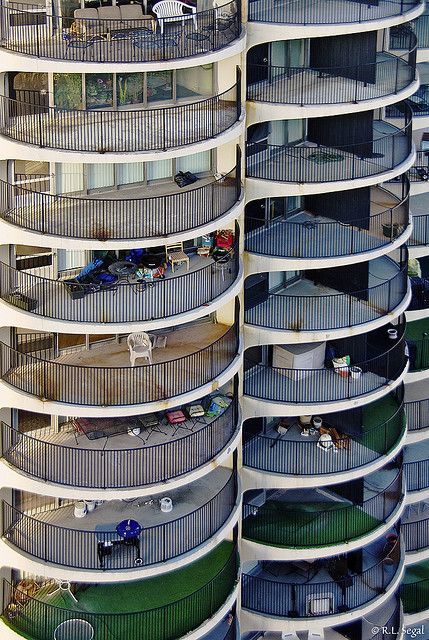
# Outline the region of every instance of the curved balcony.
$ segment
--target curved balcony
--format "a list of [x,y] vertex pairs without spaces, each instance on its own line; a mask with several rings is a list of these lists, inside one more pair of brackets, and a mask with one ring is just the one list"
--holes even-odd
[[[76,438],[74,423],[69,431],[57,434],[35,436],[35,432],[29,433],[21,432],[2,422],[3,458],[16,469],[34,478],[59,485],[96,489],[109,489],[147,487],[180,478],[212,462],[233,439],[238,429],[238,401],[236,396],[219,417],[199,419],[197,425],[187,421],[174,435],[170,429],[154,431],[145,442],[138,438],[131,439],[127,434],[113,438],[102,437],[97,439]],[[129,419],[129,428],[135,427],[135,419],[120,418],[125,422],[124,433]],[[100,422],[94,419],[89,421],[95,431]]]
[[[357,369],[357,377],[353,376],[346,365],[342,374],[332,368],[312,368],[314,369],[280,367],[262,363],[246,354],[245,363],[244,394],[252,398],[287,404],[309,404],[338,402],[371,394],[399,380],[406,370],[407,360],[405,353],[405,343],[403,334],[389,349],[389,338],[376,331],[374,337],[367,333],[366,338],[370,337],[366,345],[367,353],[373,355],[364,361],[351,362]],[[351,343],[347,346],[343,344],[341,349],[350,349]]]
[[258,22],[276,23],[307,26],[312,25],[328,25],[372,22],[392,17],[402,16],[420,6],[420,0],[381,0],[377,2],[362,3],[345,0],[324,2],[319,0],[307,0],[297,3],[291,0],[279,4],[270,0],[257,0],[250,3],[249,8],[249,21]]
[[[277,424],[272,424],[258,433],[246,437],[246,426],[244,427],[243,462],[245,467],[283,476],[290,476],[296,479],[305,476],[334,475],[338,481],[338,474],[361,468],[378,460],[385,463],[385,459],[401,440],[406,427],[403,400],[403,391],[389,395],[360,409],[354,409],[336,414],[329,414],[322,416],[323,426],[335,428],[339,437],[333,441],[335,449],[327,452],[317,445],[319,434],[310,434],[305,438],[301,437],[301,430],[296,421],[292,418],[286,434],[280,436],[276,429]],[[360,435],[353,428],[349,435],[347,424],[361,424]],[[286,422],[283,418],[282,425]]]
[[310,184],[348,181],[378,176],[394,170],[407,160],[412,152],[412,117],[410,107],[404,106],[404,124],[400,129],[381,120],[375,120],[373,127],[373,138],[365,142],[329,147],[306,141],[297,145],[276,145],[263,142],[248,142],[246,146],[247,150],[246,175],[251,178],[286,183]]
[[[176,640],[200,626],[220,610],[232,593],[238,576],[238,555],[232,544],[225,542],[201,559],[182,569],[161,576],[128,583],[102,584],[79,584],[71,586],[78,603],[69,596],[51,596],[55,583],[42,585],[34,597],[29,597],[5,580],[3,584],[3,614],[9,626],[18,633],[26,635],[35,640],[51,640],[58,625],[66,620],[77,617],[90,623],[94,630],[94,638],[106,639],[117,638],[132,640]],[[24,601],[26,606],[20,607],[15,604]]]
[[401,537],[406,552],[412,554],[429,549],[429,516],[427,515],[427,503],[423,503],[421,508],[418,504],[406,507],[401,517],[401,526],[400,524]]
[[353,486],[354,481],[347,483],[351,497],[347,498],[346,488],[344,484],[326,488],[320,493],[315,489],[265,490],[264,496],[251,491],[244,495],[243,514],[243,538],[252,542],[276,548],[301,550],[303,554],[308,548],[321,550],[335,546],[349,545],[354,542],[364,543],[361,539],[378,530],[389,521],[396,512],[404,497],[402,477],[402,468],[396,467],[370,475],[365,478],[362,485]]
[[407,492],[417,492],[429,489],[429,440],[423,440],[421,441],[407,445],[404,450],[404,474],[406,482]]
[[[273,618],[303,619],[326,618],[329,625],[329,617],[347,613],[347,621],[350,621],[351,612],[372,602],[378,598],[394,583],[401,565],[400,543],[396,536],[392,536],[392,543],[381,539],[362,549],[337,558],[322,559],[312,563],[274,562],[259,563],[251,572],[244,572],[242,578],[242,605],[244,609]],[[325,606],[318,608],[312,601],[322,597]],[[361,560],[356,563],[355,558],[361,554]]]
[[[82,520],[74,518],[74,503],[62,507],[41,512],[33,516],[26,515],[6,502],[2,503],[3,523],[2,534],[9,544],[34,559],[65,567],[92,570],[124,570],[149,567],[177,559],[196,550],[206,543],[222,528],[233,513],[237,498],[237,479],[235,473],[223,468],[218,468],[205,478],[187,485],[185,495],[182,489],[170,491],[169,495],[173,502],[173,510],[168,517],[159,508],[159,496],[146,498],[141,502],[135,501],[126,504],[126,510],[121,500],[105,502]],[[123,545],[113,524],[124,519],[144,520],[144,529],[132,545]]]
[[235,85],[218,95],[192,103],[149,109],[115,111],[89,110],[63,110],[56,107],[43,106],[17,101],[5,96],[0,96],[0,111],[1,117],[0,134],[14,141],[49,149],[100,153],[124,153],[159,151],[165,151],[191,145],[216,138],[234,125],[239,119],[241,114],[240,91],[240,79]]
[[351,273],[346,267],[342,278],[341,272],[337,272],[337,287],[324,285],[322,277],[318,282],[314,272],[291,285],[262,297],[262,301],[258,304],[245,308],[245,323],[254,327],[293,332],[331,331],[347,328],[357,327],[384,317],[399,307],[406,297],[408,289],[407,262],[400,264],[385,256],[368,263],[368,288],[356,291],[349,290],[348,279]]
[[86,197],[57,195],[32,191],[0,180],[0,216],[2,220],[16,227],[39,233],[68,238],[99,240],[131,240],[163,237],[201,228],[219,220],[239,201],[241,194],[240,163],[222,178],[201,180],[201,186],[180,188],[175,184],[169,189],[151,188],[145,190],[141,188],[117,192],[121,197],[109,198],[101,194]]
[[429,610],[429,561],[423,561],[407,567],[404,576],[400,589],[400,596],[405,614],[415,614]]
[[76,323],[138,323],[170,318],[173,322],[178,315],[200,310],[203,315],[207,315],[207,306],[224,296],[237,280],[240,270],[240,261],[236,243],[231,259],[227,264],[216,263],[212,258],[191,256],[189,263],[189,271],[172,273],[169,269],[164,279],[128,281],[104,288],[91,284],[78,285],[81,298],[76,300],[71,296],[68,281],[45,278],[24,271],[20,271],[0,262],[0,297],[4,302],[22,310],[22,298],[31,298],[34,302],[28,312],[38,316]]
[[0,343],[1,363],[1,379],[12,387],[37,398],[76,405],[106,407],[143,404],[162,401],[186,394],[212,382],[232,364],[238,353],[238,328],[236,324],[228,328],[223,325],[202,324],[179,329],[169,336],[166,348],[153,350],[153,363],[131,367],[129,363],[129,353],[126,343],[109,343],[99,349],[59,355],[54,348],[28,353]]
[[156,30],[158,26],[152,15],[134,19],[106,19],[90,17],[73,18],[46,14],[37,6],[38,14],[37,21],[28,5],[18,3],[13,6],[1,3],[2,27],[1,49],[33,57],[70,62],[121,63],[127,62],[140,63],[171,61],[214,53],[232,45],[241,36],[241,6],[239,2],[228,2],[215,8],[193,13],[193,19],[184,19],[179,15],[176,20],[166,24],[163,34]]
[[391,244],[400,240],[409,224],[409,182],[405,175],[402,178],[402,193],[399,198],[385,188],[371,187],[370,215],[365,218],[357,217],[346,222],[316,215],[305,209],[287,217],[280,216],[271,220],[262,220],[245,215],[245,250],[254,254],[287,259],[316,259],[346,257],[375,251],[384,247],[389,248]]
[[426,182],[428,179],[429,173],[428,162],[428,158],[427,151],[419,150],[419,148],[416,152],[416,159],[413,165],[409,171],[409,178],[411,182],[416,183],[420,183],[426,192]]
[[[397,56],[385,51],[378,52],[375,62],[363,65],[327,67],[319,66],[282,67],[270,65],[248,64],[247,69],[248,78],[247,99],[253,101],[284,105],[315,106],[338,104],[357,104],[361,102],[395,95],[403,91],[415,81],[415,62],[416,36],[410,31],[408,52]],[[371,77],[370,83],[364,80]]]

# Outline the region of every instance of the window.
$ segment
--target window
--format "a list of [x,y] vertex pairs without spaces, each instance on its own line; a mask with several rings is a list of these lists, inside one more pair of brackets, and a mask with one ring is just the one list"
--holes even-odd
[[135,104],[142,104],[144,101],[144,74],[140,73],[116,74],[116,84],[117,106],[123,106]]
[[112,74],[87,74],[85,77],[86,103],[87,109],[98,108],[105,108],[113,106],[113,78]]
[[158,71],[156,72],[151,72],[147,74],[147,101],[148,103],[166,100],[173,100],[173,75],[172,71]]
[[56,106],[61,109],[67,109],[74,110],[83,108],[82,82],[82,78],[81,74],[54,74],[53,78],[54,84],[54,102]]

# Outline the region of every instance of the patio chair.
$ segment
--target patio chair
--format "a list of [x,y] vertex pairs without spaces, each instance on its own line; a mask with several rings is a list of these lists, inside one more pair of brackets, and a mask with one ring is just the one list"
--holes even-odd
[[130,353],[130,358],[131,366],[134,367],[136,359],[140,358],[144,358],[148,359],[150,364],[152,364],[152,345],[150,337],[147,333],[143,332],[129,334],[127,338],[127,343]]
[[176,266],[186,262],[187,271],[189,271],[189,258],[186,254],[183,249],[183,242],[177,242],[177,243],[166,245],[166,256],[167,262],[170,262],[172,269],[173,274]]
[[[161,34],[164,34],[164,23],[181,21],[183,26],[186,19],[187,20],[192,19],[194,24],[195,30],[198,30],[198,27],[196,13],[196,8],[178,0],[162,0],[154,5],[152,9],[153,13],[157,16],[160,27]],[[191,11],[191,13],[184,13],[185,8]]]

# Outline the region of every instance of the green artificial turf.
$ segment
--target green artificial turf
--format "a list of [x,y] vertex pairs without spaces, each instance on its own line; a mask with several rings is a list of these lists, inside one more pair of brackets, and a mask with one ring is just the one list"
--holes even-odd
[[381,454],[386,454],[396,444],[406,425],[405,417],[404,413],[398,415],[390,425],[388,429],[383,428],[384,423],[390,419],[398,410],[398,403],[393,395],[388,395],[374,403],[364,406],[362,412],[362,432],[361,441],[364,446]]
[[425,318],[425,319],[418,320],[411,322],[407,322],[406,329],[406,339],[413,341],[416,341],[417,351],[415,361],[412,365],[411,371],[416,371],[429,368],[429,335],[425,336],[423,334],[429,334],[429,319]]
[[267,501],[263,508],[259,509],[256,515],[250,515],[243,521],[243,536],[248,539],[266,543],[272,546],[301,548],[327,546],[358,537],[378,527],[381,523],[358,507],[352,505],[348,506],[338,502],[290,503],[271,501]]
[[401,596],[404,612],[410,614],[429,609],[429,560],[424,561],[407,567],[404,576],[401,587]]
[[[67,594],[50,597],[46,594],[50,589],[41,589],[34,600],[28,602],[17,617],[7,623],[13,628],[17,628],[21,634],[33,640],[52,640],[56,626],[64,620],[75,617],[85,619],[94,627],[94,640],[173,640],[184,635],[199,625],[223,604],[231,591],[236,577],[234,562],[229,571],[219,580],[211,582],[229,561],[233,548],[232,542],[224,542],[203,558],[186,567],[164,575],[133,582],[109,584],[93,584],[82,586],[76,590],[77,604]],[[197,596],[193,594],[203,588]]]

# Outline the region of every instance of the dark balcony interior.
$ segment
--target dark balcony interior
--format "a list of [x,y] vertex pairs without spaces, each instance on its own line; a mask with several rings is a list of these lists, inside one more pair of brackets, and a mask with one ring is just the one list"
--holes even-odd
[[405,571],[400,590],[400,594],[403,607],[404,613],[409,614],[420,612],[429,609],[429,560],[425,560],[421,562],[407,566]]
[[323,547],[350,542],[370,533],[380,527],[392,514],[401,500],[402,490],[402,480],[399,462],[391,462],[383,469],[363,478],[352,480],[346,483],[321,488],[278,490],[272,489],[247,491],[243,498],[243,537],[254,542],[282,548],[300,548]]
[[404,457],[404,474],[406,482],[407,491],[411,492],[429,489],[429,440],[421,440],[423,441],[408,444],[404,449],[403,453]]
[[250,50],[247,55],[247,99],[282,104],[312,105],[342,103],[354,103],[396,93],[409,85],[415,78],[416,57],[415,52],[416,38],[410,31],[408,53],[397,56],[393,55],[386,49],[386,43],[377,44],[378,32],[373,31],[364,33],[343,35],[329,37],[275,42],[258,45]]
[[356,0],[307,0],[297,3],[292,0],[252,0],[249,7],[249,20],[256,22],[278,23],[300,25],[317,25],[374,21],[393,16],[401,15],[416,8],[421,4],[419,0],[369,0],[362,1]]
[[[238,225],[234,231],[226,229],[187,241],[134,250],[82,252],[57,251],[58,263],[68,267],[54,269],[52,253],[48,248],[40,256],[33,247],[15,247],[13,267],[0,262],[1,285],[0,296],[5,302],[44,317],[80,322],[101,323],[128,322],[159,319],[184,313],[203,307],[218,298],[227,291],[237,278],[239,266],[238,241]],[[181,250],[180,261],[173,253]],[[25,250],[25,259],[19,254]]]
[[[57,565],[92,570],[120,570],[157,565],[177,558],[200,547],[224,525],[232,513],[236,499],[237,484],[234,472],[230,469],[218,467],[207,476],[182,488],[169,490],[168,495],[172,502],[172,510],[167,513],[162,507],[163,494],[156,494],[132,499],[103,501],[82,517],[76,518],[75,502],[71,500],[52,501],[27,492],[13,492],[11,504],[3,501],[3,536],[9,544],[32,557]],[[130,520],[137,522],[141,529],[131,539],[123,538],[118,531],[120,524]]]
[[221,607],[232,590],[237,576],[237,559],[232,542],[223,542],[207,555],[184,568],[161,576],[127,583],[101,584],[71,584],[71,590],[77,602],[65,591],[50,596],[56,585],[52,580],[37,580],[34,597],[23,596],[18,583],[12,587],[4,583],[3,620],[14,630],[33,640],[51,640],[58,625],[65,620],[78,617],[90,623],[94,630],[93,640],[175,640],[201,625]]
[[312,561],[282,562],[259,562],[251,568],[244,567],[242,586],[242,606],[246,609],[275,617],[303,618],[325,616],[347,612],[373,600],[385,592],[397,572],[401,559],[399,542],[394,529],[388,535],[358,550],[325,559],[316,559]]
[[429,318],[423,318],[423,319],[407,322],[406,331],[405,335],[409,352],[410,367],[410,371],[421,371],[429,368]]
[[429,501],[421,501],[407,505],[401,515],[401,538],[403,542],[406,553],[418,552],[429,548]]
[[407,39],[409,35],[409,32],[412,28],[416,35],[419,49],[424,49],[429,47],[429,9],[426,7],[422,14],[412,22],[412,26],[408,23],[393,26],[390,30],[390,48],[396,50],[404,49],[404,43]]
[[250,276],[245,280],[245,322],[249,325],[294,332],[338,329],[368,323],[393,311],[404,301],[407,291],[406,253],[402,252],[397,262],[386,256],[381,257],[368,262],[326,269],[269,273],[265,272]]
[[245,249],[252,253],[288,258],[318,258],[351,255],[371,251],[395,241],[408,226],[408,186],[405,178],[399,188],[389,185],[390,190],[379,187],[370,187],[308,196],[255,200],[246,204],[245,225]]
[[[414,94],[407,99],[413,113],[413,118],[425,117],[429,116],[429,62],[422,62],[417,64],[417,68],[420,82],[420,86]],[[399,116],[395,105],[393,105],[386,107],[386,116],[394,118]]]
[[[244,393],[252,397],[288,403],[305,403],[332,402],[360,396],[373,392],[394,381],[403,373],[406,365],[403,335],[404,328],[402,319],[399,325],[394,326],[390,324],[363,335],[359,335],[331,341],[307,344],[252,347],[247,350],[245,356],[245,368]],[[393,335],[388,333],[388,329],[396,331]]]
[[[173,479],[193,471],[208,463],[230,442],[237,430],[238,410],[237,399],[232,385],[226,385],[197,402],[174,408],[173,411],[180,411],[180,423],[170,424],[167,412],[117,418],[62,418],[58,425],[52,424],[49,416],[18,410],[14,429],[3,422],[3,457],[14,467],[31,476],[58,484],[94,488],[114,488],[147,486]],[[190,417],[191,406],[200,407],[197,417]]]
[[[306,428],[301,426],[298,418],[285,418],[269,420],[264,418],[245,420],[243,435],[243,462],[246,467],[268,472],[294,476],[312,476],[339,473],[366,465],[384,457],[397,445],[405,430],[405,421],[402,402],[403,391],[400,389],[373,403],[346,411],[321,415],[323,432],[313,426]],[[319,442],[322,432],[326,436]]]
[[36,57],[69,61],[110,62],[156,62],[186,58],[205,54],[222,49],[231,44],[241,35],[241,3],[230,2],[205,11],[196,11],[192,19],[182,19],[178,15],[175,21],[166,21],[163,34],[153,14],[143,14],[137,19],[105,19],[92,16],[80,17],[76,21],[72,8],[67,5],[66,14],[47,17],[45,11],[39,7],[36,19],[28,9],[28,5],[17,3],[10,7],[3,7],[5,26],[2,36],[2,48]]
[[89,349],[84,335],[28,333],[23,330],[15,336],[14,347],[1,343],[3,354],[2,379],[14,387],[36,396],[67,403],[104,406],[139,404],[168,399],[207,384],[227,369],[237,355],[239,345],[235,325],[229,326],[215,322],[214,318],[207,317],[201,320],[152,332],[151,361],[138,359],[135,366],[131,366],[130,349],[127,345],[128,336],[104,336],[93,340]]
[[380,119],[377,112],[370,111],[326,117],[295,120],[283,120],[259,123],[251,126],[247,129],[247,152],[246,171],[248,177],[285,182],[311,183],[350,180],[381,174],[394,169],[408,158],[412,150],[411,133],[411,110],[406,104],[398,103],[403,110],[403,121],[396,127]]

